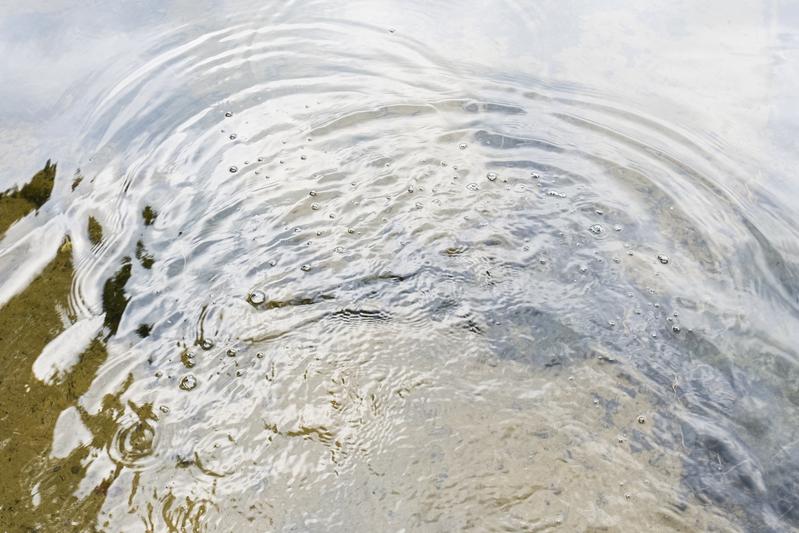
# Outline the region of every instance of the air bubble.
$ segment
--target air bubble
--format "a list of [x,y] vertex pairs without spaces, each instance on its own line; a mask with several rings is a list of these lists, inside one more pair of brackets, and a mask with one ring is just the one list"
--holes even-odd
[[266,296],[265,298],[265,293],[259,290],[251,292],[248,298],[249,303],[253,305],[259,305],[265,302]]
[[197,379],[192,375],[187,375],[182,378],[179,385],[179,389],[186,391],[190,391],[197,387]]

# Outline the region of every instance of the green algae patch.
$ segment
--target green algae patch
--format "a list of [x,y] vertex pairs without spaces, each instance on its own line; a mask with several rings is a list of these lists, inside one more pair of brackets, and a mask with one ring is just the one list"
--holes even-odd
[[153,256],[149,254],[141,240],[136,243],[136,257],[145,269],[151,269],[153,264],[155,260]]
[[0,194],[0,235],[4,234],[7,229],[15,222],[29,213],[41,207],[49,198],[52,192],[56,173],[56,166],[48,160],[44,168],[35,174],[29,182],[20,189],[13,189]]
[[90,241],[95,245],[99,244],[103,238],[103,230],[101,224],[94,217],[90,216],[88,220],[87,230]]
[[141,338],[145,338],[149,336],[151,332],[153,327],[152,324],[140,324],[137,329],[136,331],[137,335],[141,337]]
[[123,265],[112,278],[108,279],[105,283],[102,297],[103,309],[105,312],[105,318],[104,325],[109,331],[109,337],[116,333],[123,314],[130,298],[126,295],[124,288],[131,275],[132,266],[129,257],[123,258]]
[[[57,383],[47,384],[37,379],[32,370],[33,364],[45,346],[64,330],[63,310],[68,308],[68,299],[74,273],[70,246],[64,245],[43,272],[22,292],[0,309],[0,344],[2,348],[3,371],[0,375],[0,498],[0,531],[89,531],[105,497],[101,492],[94,491],[81,500],[74,496],[86,471],[89,449],[81,445],[60,459],[52,455],[53,437],[57,421],[65,410],[76,405],[77,400],[89,387],[99,367],[107,356],[105,346],[97,339],[92,341],[72,370]],[[114,433],[93,431],[92,441],[99,444],[110,441]],[[84,422],[95,431],[97,424],[87,418]]]

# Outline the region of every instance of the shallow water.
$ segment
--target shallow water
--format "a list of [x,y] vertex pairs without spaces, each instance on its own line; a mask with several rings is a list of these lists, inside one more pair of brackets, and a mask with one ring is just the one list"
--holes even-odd
[[257,2],[11,3],[0,13],[0,213],[0,337],[5,352],[0,389],[0,524],[3,531],[454,531],[790,531],[799,529],[799,191],[797,181],[799,8],[787,1],[631,2],[334,2]]

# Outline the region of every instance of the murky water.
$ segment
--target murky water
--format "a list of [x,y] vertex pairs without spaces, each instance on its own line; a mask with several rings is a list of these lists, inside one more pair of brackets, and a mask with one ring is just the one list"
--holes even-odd
[[6,3],[0,18],[0,224],[0,339],[3,355],[0,402],[0,531],[794,531],[799,525],[799,191],[796,179],[799,120],[799,8],[789,1],[553,2],[174,2]]

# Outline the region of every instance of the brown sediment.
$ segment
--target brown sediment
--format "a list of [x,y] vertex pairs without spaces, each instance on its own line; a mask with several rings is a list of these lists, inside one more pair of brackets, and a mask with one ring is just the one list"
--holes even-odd
[[101,225],[94,217],[90,216],[88,220],[87,230],[90,241],[95,245],[100,243],[103,238],[103,230]]
[[157,217],[158,213],[152,209],[152,207],[148,205],[142,210],[142,215],[145,225],[152,225]]
[[[78,399],[88,388],[99,366],[106,358],[105,346],[96,338],[80,357],[80,362],[59,382],[48,386],[33,375],[32,366],[44,347],[64,330],[60,309],[66,308],[73,275],[71,249],[67,241],[44,271],[20,294],[9,301],[0,311],[0,344],[3,348],[3,370],[0,379],[0,531],[48,531],[89,530],[104,498],[103,494],[95,492],[79,501],[74,494],[85,473],[89,447],[78,447],[62,459],[50,456],[56,420],[65,409],[75,406]],[[98,445],[109,439],[113,433],[96,432],[98,425],[87,416],[82,419],[94,432],[93,441]],[[99,417],[109,417],[104,412]]]
[[56,164],[53,164],[48,160],[44,168],[35,174],[30,181],[20,189],[13,189],[0,194],[0,236],[4,233],[12,224],[32,211],[41,207],[49,198],[52,191],[56,172]]

